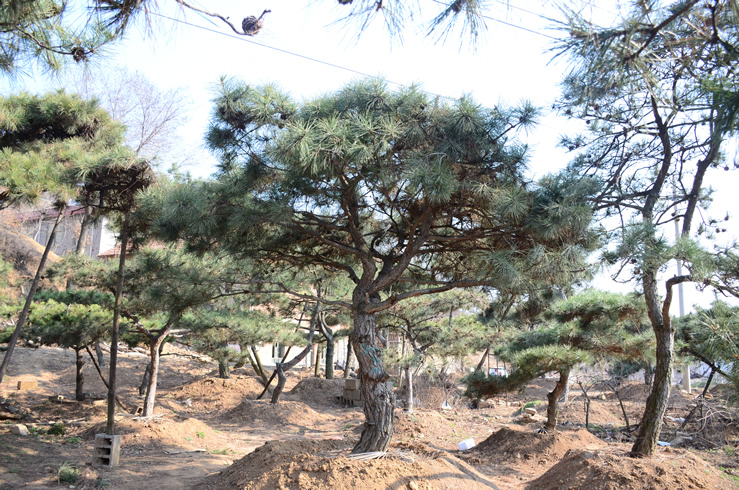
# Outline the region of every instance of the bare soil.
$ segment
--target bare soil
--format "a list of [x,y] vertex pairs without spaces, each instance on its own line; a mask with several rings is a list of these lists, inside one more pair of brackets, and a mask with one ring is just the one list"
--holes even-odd
[[[53,348],[17,348],[0,391],[0,396],[24,418],[0,423],[0,489],[56,487],[134,489],[148,488],[165,489],[339,489],[343,488],[396,489],[646,488],[734,488],[739,464],[736,428],[724,417],[720,442],[706,443],[709,450],[661,448],[653,458],[635,459],[627,456],[633,432],[627,431],[617,396],[608,388],[590,391],[589,431],[585,429],[585,396],[574,389],[568,402],[561,405],[559,431],[538,434],[541,424],[516,424],[526,403],[544,413],[546,396],[556,380],[538,379],[521,392],[492,399],[489,407],[471,410],[455,389],[426,387],[420,396],[423,407],[411,413],[397,409],[393,442],[386,455],[372,460],[353,460],[349,454],[363,427],[364,417],[361,407],[343,408],[339,401],[344,379],[328,380],[313,377],[311,372],[289,372],[285,393],[277,406],[256,398],[264,387],[251,370],[235,369],[230,380],[217,378],[216,364],[199,361],[182,349],[169,348],[163,357],[155,417],[145,419],[119,410],[115,431],[122,435],[121,465],[111,469],[92,467],[94,434],[103,432],[105,424],[105,387],[90,362],[85,366],[87,400],[74,402],[74,356],[72,351]],[[131,411],[143,403],[137,389],[149,357],[133,351],[119,354],[119,397]],[[640,384],[622,386],[619,390],[631,426],[637,425],[648,390]],[[669,417],[685,417],[693,405],[693,398],[675,389],[668,410]],[[680,424],[667,420],[662,438],[670,441],[678,434]],[[32,432],[27,436],[11,434],[11,425],[23,422]],[[62,481],[65,466],[78,470],[76,483]],[[456,444],[471,437],[478,445],[461,453]],[[37,388],[17,390],[18,381],[37,381]],[[64,423],[64,434],[49,434],[54,423]],[[449,410],[438,409],[445,400],[453,407]],[[1,408],[0,417],[14,417]],[[48,397],[61,395],[65,399],[52,401]]]

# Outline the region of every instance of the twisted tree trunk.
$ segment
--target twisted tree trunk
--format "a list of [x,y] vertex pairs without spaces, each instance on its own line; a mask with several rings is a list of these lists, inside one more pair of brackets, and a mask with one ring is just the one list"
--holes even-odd
[[632,454],[640,456],[651,456],[655,451],[670,393],[674,356],[674,329],[670,321],[669,312],[672,296],[672,286],[677,283],[678,278],[673,278],[667,281],[666,296],[662,302],[657,292],[656,271],[645,271],[643,277],[644,295],[648,313],[656,339],[656,362],[652,390],[647,399],[645,409],[636,439],[631,450]]
[[558,411],[558,405],[560,397],[565,390],[567,386],[569,378],[569,370],[562,370],[560,373],[559,379],[553,391],[548,394],[547,421],[545,427],[548,430],[555,430],[557,425]]
[[150,342],[151,370],[142,415],[145,417],[153,416],[157,386],[160,361],[160,349],[166,337],[171,329],[171,325],[166,325]]
[[359,363],[359,376],[362,395],[364,399],[365,426],[359,441],[353,449],[351,453],[359,453],[379,451],[385,451],[389,445],[393,430],[395,402],[395,395],[387,386],[385,382],[390,376],[383,368],[382,352],[376,330],[376,320],[374,315],[354,310],[354,329],[351,337],[354,351]]
[[313,343],[313,337],[320,312],[320,304],[316,303],[310,323],[309,332],[305,348],[294,358],[290,361],[286,363],[281,362],[277,363],[275,372],[278,377],[278,382],[273,392],[271,400],[271,404],[276,404],[278,402],[286,381],[285,371],[290,369],[303,360],[312,349]]

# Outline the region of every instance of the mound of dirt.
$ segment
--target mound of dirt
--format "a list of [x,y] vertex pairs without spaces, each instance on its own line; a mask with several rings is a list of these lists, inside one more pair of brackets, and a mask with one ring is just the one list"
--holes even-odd
[[246,398],[254,399],[262,392],[263,386],[256,378],[244,376],[235,376],[228,379],[209,377],[198,379],[170,391],[171,395],[180,402],[190,399],[193,409],[221,410],[229,410],[239,405]]
[[[174,416],[175,417],[159,417],[147,420],[128,418],[116,421],[115,432],[122,436],[121,441],[124,446],[136,445],[149,447],[182,448],[190,449],[194,448],[221,447],[226,443],[223,435],[213,430],[204,423],[197,419]],[[82,435],[87,439],[93,440],[96,434],[105,432],[105,423],[100,423],[88,430]]]
[[[45,247],[39,244],[30,238],[10,230],[4,224],[0,229],[0,254],[5,260],[13,265],[16,272],[22,276],[30,278],[34,276]],[[47,266],[59,261],[60,257],[53,252],[50,252],[47,261]]]
[[[635,384],[627,384],[618,390],[620,398],[623,400],[645,402],[651,391],[650,387],[642,383]],[[691,400],[691,396],[674,387],[670,391],[669,406],[674,407],[685,407]]]
[[732,484],[720,476],[720,471],[687,451],[675,450],[659,452],[651,458],[637,459],[628,457],[625,453],[597,452],[582,450],[572,450],[561,460],[540,477],[532,481],[527,488],[540,490],[571,489],[588,489],[619,490],[625,488],[659,488],[692,489],[717,488],[726,489],[735,488]]
[[236,407],[227,412],[223,418],[235,421],[244,421],[252,424],[256,421],[266,425],[293,425],[304,426],[319,425],[325,421],[336,419],[333,415],[317,412],[306,404],[298,401],[282,401],[276,404],[272,404],[267,400],[244,400]]
[[345,379],[327,379],[315,377],[310,377],[300,380],[294,388],[286,394],[291,398],[307,403],[322,405],[335,405],[337,401],[337,397],[342,395],[345,383]]
[[433,410],[416,410],[411,414],[401,411],[396,411],[394,423],[394,436],[399,439],[416,437],[425,433],[434,432],[451,432],[451,429],[446,430],[450,425],[443,415]]
[[546,434],[542,434],[525,430],[518,430],[507,428],[502,428],[467,452],[461,453],[463,459],[474,464],[497,464],[514,459],[533,460],[540,462],[558,460],[571,449],[595,449],[606,448],[606,444],[586,430],[560,430]]
[[271,441],[233,464],[221,474],[209,477],[199,484],[197,488],[213,489],[228,488],[259,489],[305,489],[324,490],[340,488],[356,488],[359,481],[363,489],[408,488],[444,488],[489,489],[495,487],[480,474],[462,461],[438,451],[424,450],[415,451],[407,445],[403,450],[390,450],[384,458],[365,461],[359,461],[347,458],[350,446],[341,441],[323,440],[313,441],[302,440],[298,441]]
[[[603,425],[609,424],[620,425],[625,424],[620,408],[617,404],[597,399],[590,401],[588,419],[590,424]],[[567,422],[577,424],[585,424],[585,405],[580,397],[567,403],[561,403],[559,406],[559,423]],[[633,418],[630,422],[635,422]]]

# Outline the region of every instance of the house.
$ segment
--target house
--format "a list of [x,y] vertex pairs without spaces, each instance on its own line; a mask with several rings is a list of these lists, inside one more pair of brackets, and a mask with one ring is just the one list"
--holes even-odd
[[[46,208],[10,210],[5,211],[6,215],[15,223],[20,233],[33,239],[41,245],[45,246],[54,223],[59,214],[58,209],[51,207]],[[57,229],[56,235],[51,251],[60,256],[76,250],[77,243],[82,222],[85,216],[85,207],[80,205],[69,205],[63,211],[63,217]],[[115,234],[108,228],[108,220],[104,217],[100,217],[93,224],[86,240],[85,249],[85,254],[91,257],[96,257],[103,250],[107,250],[115,245]]]

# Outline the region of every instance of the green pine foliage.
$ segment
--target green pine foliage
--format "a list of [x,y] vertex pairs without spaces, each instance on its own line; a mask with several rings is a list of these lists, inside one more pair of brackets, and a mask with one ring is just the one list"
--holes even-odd
[[572,369],[581,364],[612,360],[642,361],[649,358],[653,343],[643,304],[637,296],[588,290],[554,304],[549,312],[545,314],[547,322],[544,326],[533,330],[514,331],[496,351],[497,355],[512,366],[512,372],[508,377],[489,376],[484,373],[474,373],[464,378],[467,396],[477,398],[490,396],[519,388],[531,380],[550,372],[557,372],[566,379]]
[[84,304],[72,303],[68,304],[49,299],[42,301],[37,301],[32,304],[27,322],[28,328],[24,335],[27,338],[45,345],[56,345],[71,348],[82,348],[100,340],[106,335],[112,321],[112,309],[96,304]]
[[680,352],[708,365],[721,374],[733,385],[735,391],[739,391],[739,320],[739,308],[717,300],[708,308],[696,308],[696,312],[690,314],[677,320],[677,338]]
[[39,96],[24,93],[0,99],[0,185],[8,190],[0,204],[2,208],[17,202],[34,202],[46,192],[59,203],[65,203],[72,199],[81,199],[86,189],[78,185],[86,181],[94,169],[118,163],[123,158],[119,153],[124,129],[93,101],[84,101],[78,96],[60,92]]
[[66,59],[82,62],[86,60],[114,38],[113,32],[106,28],[103,22],[94,15],[89,18],[87,22],[68,22],[74,6],[70,3],[56,0],[5,0],[0,5],[0,71],[11,76],[28,73],[31,66],[37,66],[50,71],[60,70]]

